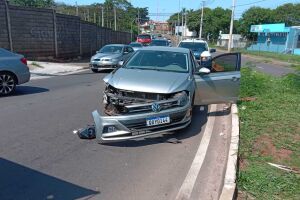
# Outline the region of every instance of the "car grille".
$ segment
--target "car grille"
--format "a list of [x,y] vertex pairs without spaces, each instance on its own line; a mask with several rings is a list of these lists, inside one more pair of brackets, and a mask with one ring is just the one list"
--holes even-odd
[[161,100],[166,99],[166,95],[164,94],[148,93],[143,92],[127,91],[121,91],[123,90],[119,91],[122,92],[122,96],[133,98],[147,99],[152,100]]

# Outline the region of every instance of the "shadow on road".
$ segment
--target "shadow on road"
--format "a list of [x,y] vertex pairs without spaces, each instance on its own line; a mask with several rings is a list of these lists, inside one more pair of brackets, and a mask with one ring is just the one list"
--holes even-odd
[[142,139],[132,140],[112,143],[102,144],[108,146],[130,147],[135,147],[151,145],[159,143],[170,143],[174,144],[181,143],[184,139],[192,137],[200,133],[202,128],[206,123],[207,121],[208,112],[208,108],[206,105],[204,111],[200,111],[199,107],[197,105],[193,110],[193,116],[191,124],[186,128],[184,129],[172,132],[167,132],[163,134]]
[[31,86],[17,86],[16,89],[15,93],[11,96],[16,96],[25,95],[34,94],[47,92],[50,90],[48,89],[39,87]]
[[56,199],[71,200],[86,197],[86,198],[101,193],[99,192],[88,189],[82,187],[71,183],[37,171],[5,159],[0,158],[0,200],[20,200],[29,199],[33,200],[50,199]]

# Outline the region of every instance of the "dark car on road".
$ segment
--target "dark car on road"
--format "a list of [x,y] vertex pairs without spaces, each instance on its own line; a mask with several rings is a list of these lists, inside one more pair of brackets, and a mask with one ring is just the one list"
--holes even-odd
[[13,94],[12,93],[15,91],[16,85],[22,84],[28,82],[30,79],[30,72],[28,67],[26,57],[25,59],[23,55],[13,53],[2,48],[0,48],[0,96]]
[[152,43],[151,41],[150,46],[170,46],[170,42],[169,44],[168,40],[160,39],[154,39],[156,40],[152,40]]

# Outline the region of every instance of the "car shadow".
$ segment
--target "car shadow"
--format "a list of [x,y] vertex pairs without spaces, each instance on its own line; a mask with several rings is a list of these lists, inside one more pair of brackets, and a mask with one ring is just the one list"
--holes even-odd
[[200,133],[202,129],[202,127],[206,124],[208,115],[208,107],[204,105],[204,110],[200,111],[199,106],[195,106],[193,110],[193,115],[191,124],[187,127],[183,129],[177,131],[162,133],[164,134],[159,134],[156,136],[152,136],[141,139],[131,140],[119,142],[110,143],[102,144],[103,145],[109,146],[128,147],[133,147],[146,146],[155,144],[160,143],[171,143],[173,144],[182,143],[183,140],[194,136]]
[[10,96],[18,96],[25,95],[34,94],[47,92],[50,90],[45,88],[33,86],[25,86],[21,85],[16,87],[16,91]]
[[100,193],[100,192],[85,188],[49,175],[40,172],[5,159],[1,158],[0,159],[0,200],[7,200],[11,199],[16,200],[33,199],[31,200],[40,199],[59,199],[70,200],[82,198],[90,198]]

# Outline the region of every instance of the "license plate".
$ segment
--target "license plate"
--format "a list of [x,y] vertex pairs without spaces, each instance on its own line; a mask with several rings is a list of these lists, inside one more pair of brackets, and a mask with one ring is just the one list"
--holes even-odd
[[163,124],[167,124],[170,123],[170,117],[168,116],[160,116],[162,117],[157,117],[147,118],[146,120],[147,126],[154,126]]

